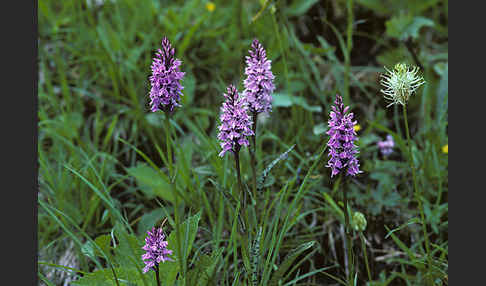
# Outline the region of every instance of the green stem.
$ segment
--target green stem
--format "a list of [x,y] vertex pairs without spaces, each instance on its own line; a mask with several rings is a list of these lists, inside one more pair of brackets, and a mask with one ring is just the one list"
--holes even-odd
[[170,113],[166,112],[165,128],[166,132],[166,136],[167,156],[169,164],[168,163],[169,177],[169,183],[171,187],[172,193],[174,197],[174,211],[175,227],[177,243],[177,251],[179,256],[178,258],[179,266],[183,274],[184,282],[186,278],[185,255],[182,255],[181,239],[180,228],[180,216],[178,211],[179,207],[178,195],[176,189],[174,169],[172,165],[173,160],[172,157],[172,141],[170,119]]
[[237,151],[236,149],[234,152],[235,156],[235,164],[237,176],[238,185],[240,201],[242,201],[243,197],[243,190],[241,180],[240,170],[239,153],[239,147]]
[[253,119],[253,125],[252,127],[254,135],[250,137],[252,141],[251,144],[251,148],[249,148],[250,152],[250,156],[252,171],[253,179],[252,184],[253,182],[253,194],[255,202],[257,199],[257,185],[256,164],[257,166],[256,157],[256,138],[257,118],[257,113],[253,111],[252,115]]
[[234,150],[235,158],[235,165],[236,169],[238,186],[239,192],[239,201],[242,202],[242,207],[239,211],[243,212],[243,216],[240,212],[240,214],[243,218],[244,226],[243,224],[243,229],[247,229],[249,227],[248,210],[246,206],[246,201],[241,179],[240,165],[239,154],[240,148],[238,145],[237,150]]
[[112,264],[111,263],[110,261],[110,267],[114,277],[115,282],[117,286],[120,286],[120,284],[119,284],[117,276]]
[[424,235],[425,245],[427,256],[428,268],[430,269],[432,267],[432,263],[430,254],[430,250],[429,241],[426,223],[424,213],[424,209],[422,203],[420,191],[417,184],[415,165],[414,163],[412,149],[407,116],[407,110],[406,105],[403,105],[403,109],[405,125],[405,129],[407,138],[408,151],[409,155],[409,160],[412,171],[412,175],[415,194],[416,199],[419,205],[420,215],[421,216],[422,228]]
[[161,286],[159,275],[159,265],[158,263],[155,269],[155,273],[157,284],[157,286]]
[[344,205],[345,227],[347,249],[347,253],[346,254],[349,267],[348,280],[349,285],[352,285],[351,280],[352,282],[354,269],[353,265],[351,237],[350,222],[348,211],[348,207],[347,190],[346,186],[343,181],[343,197]]
[[168,168],[170,176],[172,176],[172,158],[171,141],[170,122],[170,116],[168,112],[165,112],[166,118],[165,122],[166,140],[166,145],[168,161]]
[[366,246],[364,238],[362,232],[359,233],[359,234],[361,242],[362,250],[363,255],[365,259],[365,264],[367,272],[369,282],[373,281],[372,280],[371,273],[367,256]]

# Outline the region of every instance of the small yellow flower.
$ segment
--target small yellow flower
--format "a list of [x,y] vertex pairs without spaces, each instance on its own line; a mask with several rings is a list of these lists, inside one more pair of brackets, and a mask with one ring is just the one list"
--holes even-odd
[[448,144],[444,145],[442,148],[442,152],[446,154],[448,154]]
[[354,126],[354,131],[359,132],[357,131],[361,130],[361,126],[358,124]]
[[215,4],[213,2],[210,2],[206,3],[206,8],[209,12],[213,12],[215,9]]

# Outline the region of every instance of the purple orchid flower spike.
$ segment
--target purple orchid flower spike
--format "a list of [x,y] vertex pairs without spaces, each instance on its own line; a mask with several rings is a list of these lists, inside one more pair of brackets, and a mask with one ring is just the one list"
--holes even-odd
[[169,261],[173,261],[168,255],[172,255],[172,250],[167,249],[168,243],[165,239],[165,235],[162,228],[157,228],[153,227],[152,230],[147,232],[147,236],[145,239],[146,244],[142,248],[147,252],[141,256],[144,261],[145,265],[143,269],[143,274],[151,270],[158,271],[158,265],[162,262]]
[[359,170],[359,163],[357,157],[358,152],[354,143],[357,139],[356,133],[354,127],[357,122],[352,120],[354,115],[351,113],[345,114],[350,110],[348,106],[344,107],[341,96],[336,95],[335,106],[332,106],[332,110],[330,113],[330,118],[328,122],[329,128],[327,132],[330,138],[327,144],[329,148],[329,156],[330,158],[326,167],[330,167],[332,169],[331,178],[341,172],[341,170],[346,169],[346,175],[353,176],[363,172]]
[[271,61],[267,59],[265,50],[258,40],[254,39],[252,43],[251,48],[249,51],[250,56],[246,56],[246,64],[245,73],[247,77],[244,81],[244,85],[245,89],[243,93],[247,102],[251,113],[271,112],[272,108],[271,101],[272,103],[272,94],[275,89],[274,82],[273,84],[274,76],[271,71]]
[[242,99],[239,95],[237,90],[234,85],[230,85],[227,89],[226,93],[223,94],[226,100],[222,105],[220,118],[221,124],[219,127],[218,140],[219,138],[222,149],[219,155],[222,157],[227,151],[238,152],[241,146],[248,146],[249,144],[248,139],[245,137],[253,135],[253,131],[251,130],[252,122],[251,118],[247,113],[247,107]]
[[184,87],[181,85],[181,81],[186,73],[180,71],[181,61],[174,57],[174,51],[168,39],[165,36],[162,41],[162,49],[158,49],[156,56],[153,60],[151,68],[152,70],[152,74],[149,79],[151,84],[150,97],[151,112],[155,112],[161,110],[165,112],[172,112],[174,108],[180,106],[180,96],[183,96],[182,91]]

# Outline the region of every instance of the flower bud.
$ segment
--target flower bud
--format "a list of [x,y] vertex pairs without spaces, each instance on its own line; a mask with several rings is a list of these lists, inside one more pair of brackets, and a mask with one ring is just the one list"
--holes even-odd
[[352,220],[352,226],[356,231],[360,231],[361,232],[365,230],[367,225],[367,221],[364,215],[360,212],[354,212]]

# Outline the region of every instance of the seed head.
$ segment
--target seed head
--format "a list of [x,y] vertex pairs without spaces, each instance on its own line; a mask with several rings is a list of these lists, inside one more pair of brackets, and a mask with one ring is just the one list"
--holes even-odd
[[388,107],[394,104],[399,104],[406,105],[411,95],[425,82],[422,76],[418,75],[419,68],[415,66],[411,66],[403,63],[397,63],[392,71],[385,67],[386,73],[381,75],[382,79],[381,78],[380,83],[386,88],[379,90],[385,95],[384,98],[388,100],[392,102],[386,107]]

